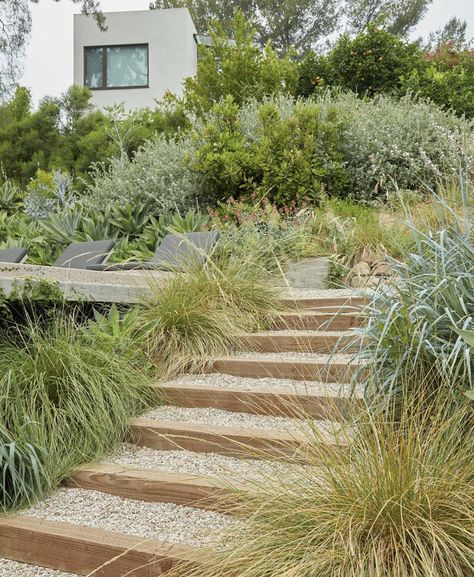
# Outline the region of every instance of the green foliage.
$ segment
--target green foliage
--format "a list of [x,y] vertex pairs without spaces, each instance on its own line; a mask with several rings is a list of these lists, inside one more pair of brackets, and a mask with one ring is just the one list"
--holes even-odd
[[85,332],[86,339],[89,334],[93,343],[100,343],[100,349],[109,351],[121,357],[137,362],[140,355],[145,363],[146,359],[143,353],[144,344],[150,332],[155,326],[155,322],[150,322],[139,326],[137,320],[140,313],[139,307],[121,310],[114,304],[113,304],[106,314],[94,309],[93,313],[94,319],[90,321]]
[[421,51],[415,43],[407,43],[396,36],[374,26],[369,26],[368,30],[352,39],[346,35],[340,39],[328,57],[328,65],[330,73],[330,82],[358,93],[373,96],[374,94],[395,92],[399,90],[402,77],[407,76],[421,64]]
[[[129,418],[148,406],[154,399],[153,387],[141,368],[138,359],[132,363],[101,347],[103,341],[79,329],[74,319],[61,315],[53,316],[51,320],[34,318],[25,328],[12,328],[0,342],[0,429],[7,431],[22,448],[28,444],[48,455],[43,461],[45,477],[55,484],[80,463],[99,458],[122,438],[128,426]],[[22,459],[29,476],[35,473],[35,462]]]
[[140,110],[127,114],[119,107],[104,112],[91,107],[91,90],[73,85],[60,99],[44,98],[36,110],[32,109],[31,97],[27,89],[19,87],[11,98],[0,105],[0,155],[2,169],[6,176],[22,186],[26,186],[39,170],[51,172],[57,169],[74,175],[76,188],[82,191],[89,180],[88,172],[91,164],[99,162],[108,164],[110,158],[120,154],[130,155],[146,140],[158,133],[173,134],[180,128],[187,126],[187,120],[180,106],[172,108],[157,108],[153,110]]
[[249,97],[261,98],[267,95],[293,93],[297,78],[297,67],[289,56],[279,57],[269,45],[263,49],[254,42],[255,31],[240,12],[236,12],[231,32],[236,45],[229,43],[228,36],[223,27],[217,22],[213,23],[210,33],[212,38],[213,46],[200,48],[197,77],[185,79],[183,102],[186,110],[201,115],[211,109],[213,105],[223,98],[229,96],[239,105]]
[[432,390],[437,391],[447,384],[455,395],[472,387],[473,367],[469,346],[459,337],[458,330],[471,330],[473,326],[474,308],[474,248],[472,242],[472,217],[468,213],[472,210],[467,203],[469,192],[464,188],[464,211],[459,215],[442,200],[438,201],[438,208],[443,224],[440,230],[418,231],[414,226],[412,230],[415,246],[411,252],[403,254],[403,261],[391,264],[398,281],[391,287],[380,287],[369,296],[370,303],[366,325],[362,330],[364,337],[363,358],[370,358],[372,372],[367,377],[367,393],[372,398],[382,401],[401,395],[401,385],[409,381],[410,374],[418,374]]
[[21,196],[21,191],[19,187],[10,180],[6,179],[0,187],[0,213],[6,214],[8,216],[16,213],[21,206],[22,202]]
[[347,0],[345,14],[348,20],[348,24],[351,31],[357,34],[364,32],[370,25],[379,25],[392,34],[404,37],[423,17],[433,0]]
[[17,443],[7,430],[0,427],[0,513],[25,504],[30,504],[42,495],[45,489],[49,487],[49,481],[43,464],[47,457],[43,450],[36,448],[28,442]]
[[224,2],[217,2],[213,0],[155,0],[151,3],[150,8],[165,8],[188,7],[197,29],[202,34],[212,30],[213,22],[219,22],[228,35],[232,36],[232,22],[236,10],[254,23],[256,40],[263,46],[270,42],[281,54],[295,47],[299,50],[306,50],[317,45],[322,45],[327,36],[334,32],[340,22],[342,13],[340,0],[287,0],[283,3],[277,0],[236,0]]
[[280,109],[278,100],[270,99],[262,103],[254,101],[240,110],[231,97],[214,106],[197,130],[196,137],[201,144],[191,165],[192,170],[202,176],[206,198],[213,204],[224,201],[230,196],[237,198],[241,195],[254,194],[258,197],[267,197],[280,206],[291,203],[320,202],[325,188],[336,194],[342,191],[345,183],[345,175],[339,150],[342,126],[336,110],[330,108],[323,110],[315,103],[299,103],[288,105],[292,112],[287,115]]
[[423,65],[412,69],[402,80],[402,85],[405,90],[413,92],[430,99],[444,109],[452,109],[458,114],[470,118],[474,118],[474,51],[467,49],[456,50],[450,42],[437,47],[435,51],[426,53],[424,58]]
[[109,208],[124,205],[132,205],[145,202],[152,213],[187,209],[195,204],[200,191],[200,179],[186,167],[187,157],[193,154],[194,145],[189,138],[185,136],[167,139],[164,135],[159,135],[147,142],[137,150],[131,159],[125,153],[112,159],[109,165],[95,164],[92,170],[93,181],[90,185],[84,198],[84,203],[88,208],[98,211],[105,211]]

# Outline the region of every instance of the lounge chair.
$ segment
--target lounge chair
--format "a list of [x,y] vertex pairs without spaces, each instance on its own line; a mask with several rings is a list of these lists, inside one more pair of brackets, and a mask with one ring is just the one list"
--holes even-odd
[[112,264],[92,264],[88,266],[88,270],[103,271],[159,270],[182,270],[186,265],[199,263],[203,265],[217,242],[219,235],[218,231],[211,231],[209,232],[198,232],[178,234],[168,234],[157,248],[152,258],[146,262],[128,262]]
[[0,250],[0,263],[19,264],[23,263],[26,258],[27,254],[27,249],[23,248],[12,248],[8,249],[4,249]]
[[103,264],[110,254],[116,242],[112,240],[101,240],[97,241],[72,243],[68,247],[52,265],[54,267],[77,269],[87,269],[89,265],[96,265]]

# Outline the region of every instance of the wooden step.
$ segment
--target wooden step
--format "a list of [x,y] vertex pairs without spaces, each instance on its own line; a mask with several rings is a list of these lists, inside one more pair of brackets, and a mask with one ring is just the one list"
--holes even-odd
[[[258,458],[260,452],[267,457],[285,455],[291,460],[297,455],[306,441],[305,437],[302,433],[296,432],[289,433],[275,429],[251,429],[218,425],[210,425],[139,418],[131,422],[133,442],[139,445],[157,450],[185,450],[197,453],[214,453],[241,459],[250,458]],[[328,435],[328,443],[332,442],[330,435]]]
[[324,297],[326,296],[317,297],[313,296],[305,297],[301,296],[291,297],[285,297],[279,300],[284,308],[302,310],[317,310],[322,312],[359,311],[367,302],[364,297],[346,295],[347,296]]
[[348,332],[327,331],[290,333],[285,331],[263,331],[257,333],[245,334],[240,337],[242,350],[262,352],[298,352],[331,353],[337,349],[343,351],[355,350],[355,346],[356,336]]
[[340,313],[326,312],[304,311],[298,312],[289,312],[281,313],[273,320],[273,328],[277,330],[313,330],[336,331],[346,331],[352,328],[360,326],[362,318],[356,314],[352,313]]
[[68,480],[64,481],[66,486],[99,491],[126,498],[154,502],[162,502],[213,510],[222,510],[224,503],[230,505],[232,492],[228,489],[218,486],[211,481],[195,475],[156,470],[131,468],[120,465],[104,463],[93,463],[76,469]]
[[289,379],[301,381],[318,381],[322,383],[338,382],[342,383],[349,382],[358,368],[357,362],[350,363],[345,360],[332,360],[328,355],[320,355],[321,358],[313,359],[309,357],[285,357],[277,358],[263,354],[255,356],[233,356],[217,358],[213,363],[211,371],[243,377]]
[[81,575],[88,575],[93,572],[94,577],[157,577],[169,570],[178,562],[190,560],[196,552],[196,548],[185,545],[178,545],[102,530],[96,528],[79,526],[61,522],[55,522],[24,515],[16,515],[0,518],[0,557],[44,567]]
[[[175,406],[201,408],[213,408],[236,412],[244,412],[253,414],[296,417],[303,413],[317,419],[337,420],[350,411],[353,406],[354,400],[348,396],[343,396],[334,392],[318,391],[297,392],[293,389],[280,388],[274,391],[265,389],[246,390],[238,388],[222,387],[194,384],[185,384],[169,382],[160,386],[168,403]],[[236,428],[235,433],[245,440],[258,434],[258,430],[240,430]]]

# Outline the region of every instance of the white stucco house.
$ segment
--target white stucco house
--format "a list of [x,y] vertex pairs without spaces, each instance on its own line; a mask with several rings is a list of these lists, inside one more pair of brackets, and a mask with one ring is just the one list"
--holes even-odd
[[181,94],[183,80],[187,77],[196,75],[197,66],[197,53],[196,30],[189,12],[185,7],[175,9],[149,10],[105,13],[107,30],[102,32],[93,19],[84,15],[74,15],[74,84],[89,87],[93,93],[93,104],[102,107],[123,103],[126,109],[135,109],[154,105],[155,99],[160,99],[168,90],[176,94]]

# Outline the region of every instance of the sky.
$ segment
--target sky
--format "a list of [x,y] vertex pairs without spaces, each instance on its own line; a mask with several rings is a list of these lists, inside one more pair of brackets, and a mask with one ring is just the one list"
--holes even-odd
[[[33,31],[24,62],[24,73],[20,83],[30,88],[35,102],[45,95],[59,96],[72,84],[73,74],[73,14],[78,12],[78,6],[67,0],[57,3],[52,0],[41,0],[32,8],[33,16]],[[453,15],[468,21],[468,37],[474,37],[474,0],[434,0],[426,16],[413,33],[413,37],[425,36],[443,26]],[[101,0],[102,11],[142,10],[148,9],[149,0]]]

